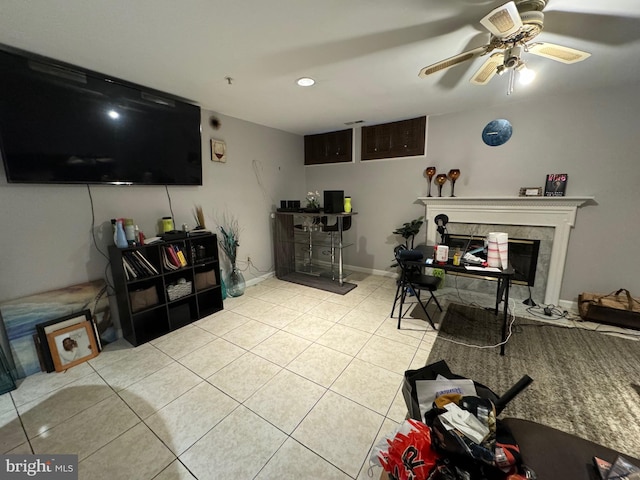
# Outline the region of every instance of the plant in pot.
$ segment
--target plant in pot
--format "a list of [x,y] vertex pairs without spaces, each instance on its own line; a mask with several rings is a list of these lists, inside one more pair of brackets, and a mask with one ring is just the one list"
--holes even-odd
[[218,241],[220,247],[227,257],[230,264],[230,270],[225,280],[226,290],[227,294],[232,297],[237,297],[243,295],[246,287],[244,276],[237,266],[237,249],[239,246],[239,233],[240,231],[238,221],[232,214],[225,214],[221,222],[217,222],[221,235]]
[[403,224],[403,226],[393,231],[393,234],[400,235],[404,238],[405,242],[405,247],[413,249],[414,247],[414,238],[418,233],[423,223],[423,216],[420,217],[409,222]]

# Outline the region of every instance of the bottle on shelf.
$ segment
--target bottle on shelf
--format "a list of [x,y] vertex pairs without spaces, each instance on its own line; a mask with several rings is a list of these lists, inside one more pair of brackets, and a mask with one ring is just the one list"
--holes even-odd
[[119,248],[126,248],[128,245],[127,239],[125,233],[123,226],[123,219],[116,219],[116,226],[114,236],[114,241],[115,245]]
[[132,245],[136,243],[135,229],[133,219],[127,218],[126,220],[125,218],[124,226],[125,234],[128,245]]

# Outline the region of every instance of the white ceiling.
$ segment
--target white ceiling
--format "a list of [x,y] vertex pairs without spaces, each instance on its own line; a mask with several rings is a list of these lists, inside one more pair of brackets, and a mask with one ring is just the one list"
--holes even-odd
[[[640,82],[640,0],[550,0],[545,10],[545,29],[535,40],[560,44],[593,53],[590,59],[570,66],[534,55],[526,56],[528,66],[538,72],[535,83],[506,96],[508,76],[494,77],[488,86],[474,86],[467,81],[486,56],[423,79],[417,78],[420,68],[487,42],[478,20],[505,0],[55,0],[3,0],[0,9],[0,43],[44,55],[193,100],[205,109],[302,135],[346,128],[345,122],[363,120],[369,124],[490,106],[582,89]],[[318,83],[309,89],[296,86],[294,81],[302,76],[312,76]],[[230,86],[224,77],[232,77]]]

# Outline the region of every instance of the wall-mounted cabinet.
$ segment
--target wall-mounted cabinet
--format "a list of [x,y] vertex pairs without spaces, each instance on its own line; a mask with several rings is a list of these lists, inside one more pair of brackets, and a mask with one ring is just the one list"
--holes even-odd
[[365,127],[362,128],[361,159],[366,160],[424,155],[425,149],[426,116],[417,118]]
[[311,165],[352,162],[353,129],[344,130],[314,135],[307,135],[304,137],[305,151],[305,165]]
[[[223,309],[217,241],[216,234],[202,234],[178,240],[122,249],[111,245],[109,252],[121,326],[124,338],[135,346],[142,344],[193,322],[199,319]],[[171,251],[185,259],[179,266],[171,263]]]

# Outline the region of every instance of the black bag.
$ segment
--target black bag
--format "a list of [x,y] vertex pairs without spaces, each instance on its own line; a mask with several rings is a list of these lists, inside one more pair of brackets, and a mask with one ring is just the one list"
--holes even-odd
[[429,480],[480,479],[501,480],[507,477],[506,471],[520,470],[522,461],[517,443],[509,428],[496,418],[511,400],[531,383],[532,379],[526,375],[518,382],[500,397],[488,387],[474,381],[477,395],[461,397],[457,402],[462,409],[469,411],[479,419],[478,411],[482,409],[486,417],[484,421],[490,429],[490,433],[481,444],[476,444],[459,431],[446,429],[439,417],[446,410],[441,408],[434,402],[433,408],[425,413],[425,418],[421,418],[416,384],[422,380],[435,380],[438,375],[451,379],[464,379],[465,377],[452,373],[444,360],[416,369],[405,372],[402,390],[411,418],[421,420],[431,428],[433,448],[443,457],[443,462],[432,473]]
[[[426,423],[420,412],[416,383],[423,380],[435,380],[439,374],[448,379],[465,379],[465,377],[452,373],[444,359],[437,362],[418,369],[405,371],[402,389],[403,396],[409,412],[409,417]],[[479,383],[474,381],[474,385],[478,396],[489,399],[495,403],[498,401],[498,396],[489,388]]]

